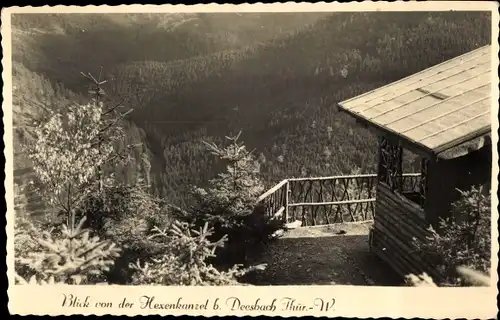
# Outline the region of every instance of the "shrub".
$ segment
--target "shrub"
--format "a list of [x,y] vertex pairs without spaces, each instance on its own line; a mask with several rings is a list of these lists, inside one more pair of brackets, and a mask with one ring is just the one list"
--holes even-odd
[[90,74],[82,74],[92,82],[94,96],[89,103],[83,104],[72,103],[55,111],[48,107],[48,112],[43,119],[34,122],[34,127],[29,130],[30,138],[23,147],[32,163],[36,179],[32,183],[40,194],[61,213],[66,216],[66,224],[71,229],[75,227],[76,212],[85,200],[95,192],[101,192],[103,184],[111,176],[105,176],[104,170],[105,166],[114,167],[121,163],[129,161],[128,151],[137,145],[126,145],[123,151],[118,151],[116,147],[119,142],[123,142],[125,135],[120,122],[133,110],[121,113],[117,110],[123,106],[116,105],[106,109],[101,98],[104,92],[100,86],[107,81],[100,81],[102,70],[98,81]]
[[452,214],[450,218],[441,220],[439,231],[431,230],[432,236],[426,242],[416,241],[415,243],[418,250],[422,254],[445,275],[446,279],[444,283],[438,283],[442,285],[462,286],[467,284],[459,275],[456,270],[456,266],[463,266],[484,273],[489,274],[490,270],[491,248],[491,200],[490,195],[484,195],[483,191],[481,187],[473,187],[468,191],[460,191],[462,197],[452,205]]
[[405,277],[406,282],[411,286],[424,287],[437,287],[432,278],[425,273],[424,273],[420,275],[410,274]]
[[[490,279],[487,275],[472,269],[465,267],[461,266],[456,268],[457,274],[459,274],[460,278],[464,283],[468,283],[477,286],[490,286]],[[410,286],[414,286],[423,287],[421,286],[437,287],[436,283],[425,273],[422,274],[417,276],[418,275],[411,274],[406,276],[406,281]]]
[[191,230],[189,224],[176,221],[168,231],[157,228],[154,229],[150,239],[155,239],[163,248],[162,253],[149,261],[132,263],[129,267],[136,272],[133,276],[132,284],[142,285],[146,284],[167,285],[233,285],[238,284],[238,278],[247,273],[251,269],[244,269],[241,265],[236,265],[226,271],[220,271],[208,262],[209,258],[214,256],[216,249],[224,246],[226,236],[214,242],[209,239],[213,231],[206,222],[204,227],[197,230]]
[[42,230],[30,220],[20,214],[16,214],[14,229],[14,247],[15,269],[18,275],[25,278],[29,278],[35,274],[35,270],[31,269],[28,265],[22,263],[22,259],[27,257],[32,252],[36,252],[41,250],[40,244],[35,240],[38,235],[42,234]]
[[206,189],[202,188],[195,188],[193,192],[196,203],[184,216],[186,220],[199,228],[208,222],[213,228],[213,234],[210,239],[214,241],[227,235],[228,239],[226,246],[218,249],[214,263],[221,267],[229,267],[235,264],[248,264],[251,255],[257,255],[275,231],[283,227],[281,220],[274,220],[266,216],[257,209],[257,200],[264,190],[264,184],[259,178],[260,168],[252,153],[248,151],[244,145],[238,141],[240,134],[234,137],[226,137],[230,143],[222,148],[214,144],[206,143],[211,153],[219,158],[226,166],[226,171],[220,174],[214,179],[210,181],[210,187]]
[[50,204],[55,206],[66,214],[68,227],[72,228],[74,221],[74,210],[88,194],[94,182],[95,184],[99,166],[109,163],[115,156],[113,142],[123,134],[119,128],[107,133],[107,139],[103,139],[102,128],[105,122],[102,116],[105,111],[100,104],[94,103],[83,105],[71,104],[64,113],[52,113],[47,121],[39,123],[33,130],[33,140],[25,146],[29,157],[32,162],[37,181],[42,186],[38,191],[44,195]]
[[42,232],[41,236],[36,237],[32,235],[28,235],[38,244],[32,247],[33,251],[20,253],[16,258],[16,264],[27,267],[20,270],[29,270],[31,273],[26,272],[22,275],[17,274],[16,279],[18,284],[34,283],[43,284],[47,283],[82,284],[93,282],[101,276],[114,263],[114,259],[119,256],[120,249],[113,244],[106,241],[102,241],[97,237],[90,237],[89,230],[82,229],[84,218],[72,231],[64,224],[61,232],[62,237],[56,240],[49,232]]
[[83,203],[82,208],[78,211],[78,215],[86,217],[86,227],[92,230],[98,236],[119,244],[123,251],[122,256],[117,259],[114,265],[107,274],[108,280],[113,283],[128,283],[131,279],[132,272],[129,268],[129,262],[139,258],[146,259],[157,254],[162,248],[156,243],[146,238],[149,232],[155,225],[165,229],[172,223],[169,215],[166,211],[166,204],[149,193],[146,185],[139,183],[130,186],[112,183],[103,185],[101,192],[92,193]]

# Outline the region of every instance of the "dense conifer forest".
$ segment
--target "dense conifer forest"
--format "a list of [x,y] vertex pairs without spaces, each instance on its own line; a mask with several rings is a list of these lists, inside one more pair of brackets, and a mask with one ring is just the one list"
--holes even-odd
[[[88,97],[88,85],[79,72],[97,73],[101,65],[109,82],[105,87],[108,99],[124,102],[125,107],[134,109],[127,120],[127,140],[143,143],[152,167],[155,192],[177,204],[186,203],[188,188],[193,184],[203,184],[217,172],[213,160],[205,156],[201,138],[216,142],[226,135],[243,130],[242,139],[257,152],[263,177],[269,185],[287,177],[347,174],[353,171],[374,172],[376,142],[373,136],[336,111],[335,103],[365,92],[486,44],[490,42],[490,21],[487,13],[436,12],[392,13],[378,13],[226,14],[185,14],[71,15],[19,15],[13,17],[13,51],[15,100],[16,124],[16,139],[24,135],[22,121],[50,106],[61,108],[69,101]],[[118,170],[126,181],[132,179],[142,170],[139,162],[134,169]]]

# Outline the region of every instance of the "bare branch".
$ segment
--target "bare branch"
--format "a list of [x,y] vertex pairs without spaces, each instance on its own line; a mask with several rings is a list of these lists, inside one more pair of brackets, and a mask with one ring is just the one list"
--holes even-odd
[[98,81],[102,80],[101,79],[103,68],[103,66],[100,66],[99,76],[98,77]]
[[104,132],[116,124],[121,120],[122,120],[129,114],[134,110],[132,109],[131,109],[117,117],[114,121],[105,127],[99,130],[100,133],[102,133]]
[[91,73],[88,73],[89,77],[89,79],[90,79],[96,84],[97,84],[100,82],[98,81],[93,77]]
[[122,99],[122,101],[118,103],[118,104],[102,113],[101,115],[104,116],[112,112],[118,108],[122,108],[125,107],[121,104],[126,100],[124,99]]

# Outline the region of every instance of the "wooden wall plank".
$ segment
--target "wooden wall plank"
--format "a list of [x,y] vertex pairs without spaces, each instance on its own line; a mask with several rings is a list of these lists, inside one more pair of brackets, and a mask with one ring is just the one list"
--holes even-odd
[[424,242],[430,240],[426,238],[432,234],[428,229],[429,223],[423,218],[425,215],[422,208],[399,195],[391,192],[383,183],[379,183],[377,187],[376,215],[374,220],[373,241],[372,251],[396,271],[399,275],[403,277],[411,273],[418,274],[425,272],[429,275],[437,282],[443,280],[443,275],[428,261],[417,252],[414,239]]

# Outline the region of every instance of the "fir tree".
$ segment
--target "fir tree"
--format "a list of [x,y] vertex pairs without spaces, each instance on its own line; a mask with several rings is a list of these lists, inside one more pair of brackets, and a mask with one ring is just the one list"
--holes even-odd
[[124,137],[124,133],[119,123],[130,111],[116,114],[119,104],[106,110],[100,98],[103,93],[101,86],[106,81],[98,81],[89,74],[95,83],[94,98],[88,103],[83,105],[72,103],[64,110],[51,112],[47,120],[36,122],[32,133],[33,139],[24,146],[32,163],[37,181],[38,191],[46,196],[49,203],[59,209],[61,213],[65,215],[68,228],[73,229],[75,226],[76,212],[84,200],[94,191],[97,183],[98,191],[102,191],[102,185],[112,177],[104,178],[102,170],[103,166],[115,164],[120,161],[127,159],[124,155],[116,152],[115,143]]
[[100,276],[112,266],[115,258],[119,256],[120,250],[113,244],[106,241],[102,241],[97,237],[90,237],[90,231],[82,228],[85,219],[82,219],[78,225],[72,230],[63,225],[60,238],[56,238],[50,233],[46,231],[34,239],[38,245],[38,249],[16,257],[16,261],[19,265],[24,266],[32,272],[28,281],[20,275],[15,276],[18,283],[52,284],[53,283],[76,284],[88,283],[89,277],[96,276]]
[[210,152],[218,158],[222,163],[226,165],[226,171],[218,174],[218,176],[210,181],[210,188],[206,189],[200,188],[195,188],[194,193],[199,205],[198,211],[202,211],[204,216],[220,223],[225,227],[231,227],[240,222],[238,218],[248,216],[253,212],[257,198],[261,195],[264,190],[264,186],[259,177],[259,163],[255,159],[252,153],[238,140],[242,132],[233,137],[225,137],[230,142],[226,147],[222,148],[212,143],[205,142]]
[[239,140],[241,132],[233,137],[225,137],[229,142],[224,148],[212,143],[206,143],[208,150],[220,160],[226,167],[226,171],[219,173],[217,177],[211,180],[209,189],[195,188],[193,192],[196,203],[184,216],[196,226],[201,227],[207,222],[214,228],[213,241],[227,235],[228,239],[227,245],[217,251],[216,264],[222,267],[229,267],[235,264],[249,264],[250,257],[261,253],[265,244],[271,239],[271,235],[282,226],[282,220],[273,220],[260,211],[257,205],[257,200],[264,190],[264,185],[259,176],[260,164]]
[[182,285],[231,285],[240,284],[237,279],[253,269],[260,269],[263,267],[246,268],[236,265],[225,271],[220,271],[209,262],[210,258],[214,256],[217,248],[224,247],[227,236],[212,242],[209,237],[213,234],[213,229],[206,223],[199,230],[191,229],[189,224],[176,221],[169,230],[154,229],[150,237],[162,246],[161,253],[151,260],[143,262],[139,261],[130,264],[131,269],[135,271],[131,284]]

